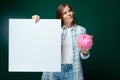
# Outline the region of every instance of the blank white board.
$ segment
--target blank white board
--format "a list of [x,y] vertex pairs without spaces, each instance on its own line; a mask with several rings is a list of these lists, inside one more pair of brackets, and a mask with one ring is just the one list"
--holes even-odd
[[61,20],[59,19],[39,19],[41,20],[37,23],[33,22],[35,21],[31,19],[9,19],[9,60],[9,69],[8,67],[9,72],[54,72],[58,71],[57,72],[61,71]]

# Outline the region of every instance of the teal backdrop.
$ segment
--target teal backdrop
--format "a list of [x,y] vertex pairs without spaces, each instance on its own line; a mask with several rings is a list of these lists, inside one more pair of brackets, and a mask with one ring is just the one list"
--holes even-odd
[[119,33],[120,25],[120,1],[118,0],[2,0],[0,3],[0,80],[40,80],[42,73],[43,72],[8,72],[8,55],[9,57],[8,50],[8,46],[9,34],[8,29],[9,31],[9,26],[8,19],[11,18],[16,18],[25,19],[23,18],[31,19],[31,15],[37,14],[41,16],[41,19],[55,19],[56,17],[56,10],[59,5],[63,3],[67,3],[71,5],[73,8],[75,12],[75,16],[79,24],[87,29],[88,34],[90,34],[94,36],[94,44],[92,50],[90,51],[91,55],[89,59],[81,61],[83,62],[83,68],[85,80],[120,80],[120,46],[119,48],[120,42],[120,31]]

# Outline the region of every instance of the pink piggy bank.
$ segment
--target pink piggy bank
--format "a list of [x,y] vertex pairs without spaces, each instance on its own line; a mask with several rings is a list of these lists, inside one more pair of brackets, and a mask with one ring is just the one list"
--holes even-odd
[[93,44],[93,36],[86,34],[81,35],[78,39],[78,46],[80,47],[81,46],[83,50],[90,49],[92,48]]

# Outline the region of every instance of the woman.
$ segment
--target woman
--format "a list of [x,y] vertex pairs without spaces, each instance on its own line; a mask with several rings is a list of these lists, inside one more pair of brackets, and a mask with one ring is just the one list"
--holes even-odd
[[[42,79],[43,80],[84,80],[83,77],[82,66],[81,59],[86,59],[90,56],[89,51],[90,50],[83,50],[81,46],[78,46],[77,41],[78,37],[81,35],[86,33],[86,29],[83,27],[77,24],[75,20],[74,13],[70,5],[68,4],[61,4],[58,8],[56,13],[56,17],[57,19],[61,19],[62,21],[62,26],[61,31],[62,29],[61,38],[61,56],[62,54],[61,58],[62,62],[61,60],[61,72],[43,72]],[[33,15],[32,18],[36,20],[34,21],[37,22],[39,21],[39,16],[37,15]]]

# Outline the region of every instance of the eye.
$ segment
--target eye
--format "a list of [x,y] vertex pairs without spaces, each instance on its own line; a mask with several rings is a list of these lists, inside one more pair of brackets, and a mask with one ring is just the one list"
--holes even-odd
[[68,12],[71,12],[73,10],[68,10]]
[[65,14],[67,14],[67,12],[62,13]]

